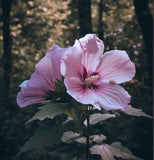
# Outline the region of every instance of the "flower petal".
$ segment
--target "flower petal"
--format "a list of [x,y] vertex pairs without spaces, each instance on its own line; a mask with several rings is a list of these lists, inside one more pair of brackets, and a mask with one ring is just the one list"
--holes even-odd
[[95,83],[97,87],[92,89],[92,90],[96,95],[98,99],[98,102],[101,106],[103,108],[106,110],[118,110],[116,109],[124,110],[128,105],[129,102],[130,104],[131,97],[125,89],[119,85],[118,85],[114,83],[104,83],[99,81]]
[[80,78],[81,78],[83,70],[83,68],[81,62],[81,52],[77,50],[79,49],[75,47],[70,47],[66,55],[62,58],[61,67],[61,72],[63,76],[68,77],[75,77],[73,76]]
[[81,45],[82,50],[83,48],[82,55],[82,62],[83,66],[87,69],[88,73],[90,71],[95,71],[96,68],[98,64],[102,54],[104,50],[104,46],[103,41],[102,41],[98,38],[97,38],[95,34],[87,34],[86,36],[80,39],[79,40],[79,41]]
[[68,52],[69,48],[61,48],[57,45],[54,45],[56,46],[52,46],[54,47],[50,49],[46,55],[51,61],[52,66],[53,70],[52,72],[55,79],[61,79],[60,65],[62,57],[65,56],[66,53]]
[[26,87],[27,85],[28,80],[26,80],[22,82],[19,86],[20,87]]
[[[33,94],[29,95],[31,94],[27,94],[26,96],[26,94],[22,94],[22,92],[19,92],[17,96],[17,103],[20,107],[24,107],[29,105],[43,102],[46,98],[47,96],[44,95],[44,98],[41,93],[41,95],[37,95],[38,93],[38,91],[36,95],[35,96],[33,91]],[[34,91],[34,89],[31,90]],[[26,93],[26,91],[24,92]]]
[[50,81],[54,81],[56,79],[61,79],[60,66],[61,59],[65,54],[66,49],[64,48],[60,48],[60,47],[56,45],[54,46],[47,52],[46,56],[41,59],[39,63],[35,66],[38,72],[45,78],[48,83],[50,83]]
[[[72,78],[65,78],[64,82],[66,86],[67,90],[67,93],[70,95],[79,102],[83,104],[89,104],[94,105],[94,104],[97,100],[97,98],[95,94],[86,86],[85,85],[80,79],[75,77],[70,77]],[[100,109],[99,105],[95,104],[96,108]]]
[[43,78],[46,82],[48,86],[51,86],[51,88],[54,88],[54,81],[55,77],[53,73],[53,68],[51,62],[51,60],[45,56],[45,57],[40,60],[40,61],[36,66],[36,70],[40,75],[41,79]]
[[20,85],[21,89],[21,91],[17,96],[17,102],[21,108],[22,107],[32,104],[41,102],[45,100],[48,96],[49,89],[50,90],[55,90],[55,86],[54,81],[56,79],[61,79],[60,66],[62,56],[64,56],[68,49],[66,48],[60,48],[60,47],[56,45],[50,49],[45,56],[45,57],[42,58],[39,63],[35,66],[36,70],[32,75],[30,79],[31,80],[25,81]]
[[48,90],[52,90],[55,88],[53,88],[47,83],[46,82],[42,77],[36,70],[32,75],[30,80],[25,81],[20,85],[21,89],[21,92],[18,93],[17,98],[17,102],[20,107],[24,107],[31,104],[38,103],[39,103],[45,100],[47,97]]
[[99,65],[97,67],[96,71],[99,72],[102,78],[102,81],[105,82],[115,81],[117,83],[122,83],[131,80],[135,75],[135,66],[133,62],[131,62],[126,52],[125,51],[117,50],[113,50],[108,52],[107,52],[103,55],[101,60],[100,61]]

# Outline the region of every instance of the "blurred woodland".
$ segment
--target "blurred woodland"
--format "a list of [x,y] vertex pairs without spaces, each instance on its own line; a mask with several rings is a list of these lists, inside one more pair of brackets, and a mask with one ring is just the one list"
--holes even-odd
[[[136,75],[134,79],[123,85],[132,97],[131,103],[133,107],[141,109],[148,114],[152,115],[153,107],[152,108],[153,96],[153,83],[153,35],[152,0],[66,0],[1,0],[0,5],[0,84],[0,160],[45,160],[52,159],[48,153],[44,151],[31,151],[17,156],[18,151],[23,145],[34,133],[36,129],[42,122],[38,121],[25,125],[25,122],[29,120],[38,108],[35,105],[20,109],[16,102],[16,95],[20,90],[19,86],[22,81],[29,79],[35,69],[35,65],[47,52],[54,44],[64,48],[73,45],[75,39],[79,39],[88,33],[96,33],[97,36],[104,41],[106,51],[115,49],[124,50],[129,54],[130,58],[136,65]],[[107,120],[103,125],[97,127],[102,127],[102,132],[109,137],[107,142],[111,143],[116,139],[124,144],[136,155],[146,160],[152,160],[153,154],[153,128],[152,120],[142,117],[136,117],[123,115],[113,120]]]

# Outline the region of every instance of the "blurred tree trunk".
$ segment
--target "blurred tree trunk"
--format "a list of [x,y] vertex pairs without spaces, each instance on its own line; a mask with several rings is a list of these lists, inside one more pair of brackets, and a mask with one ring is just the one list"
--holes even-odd
[[103,3],[102,5],[103,0],[100,0],[99,5],[99,11],[98,24],[98,34],[100,39],[103,40],[103,34],[104,36],[103,29],[103,24],[102,20],[103,12]]
[[91,12],[91,0],[78,0],[78,10],[79,18],[79,22],[80,30],[79,28],[80,32],[80,36],[83,36],[88,33],[92,33],[92,27]]
[[152,65],[153,67],[153,21],[148,4],[148,0],[134,0],[135,11],[139,24],[141,28],[144,42],[145,47],[145,51],[147,54],[147,61],[149,66],[148,70],[150,74],[149,77],[150,75],[151,81],[152,79],[153,69]]
[[2,16],[3,24],[3,54],[4,52],[3,57],[3,82],[4,80],[3,89],[4,97],[5,99],[9,98],[9,90],[11,83],[11,78],[12,62],[12,54],[11,49],[12,51],[12,45],[10,31],[10,18],[11,4],[11,0],[2,0],[2,4],[3,18]]

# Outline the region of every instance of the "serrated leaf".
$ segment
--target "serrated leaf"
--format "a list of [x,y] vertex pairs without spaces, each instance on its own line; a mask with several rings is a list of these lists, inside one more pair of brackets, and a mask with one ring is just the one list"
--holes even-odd
[[117,149],[110,145],[106,144],[101,144],[103,145],[94,145],[94,146],[90,148],[91,154],[95,154],[100,155],[103,160],[115,160],[114,156],[115,157],[118,157],[126,159],[137,160],[141,160],[141,158],[139,158],[131,154],[126,153],[118,149]]
[[[90,122],[91,125],[95,124],[101,121],[111,118],[116,117],[116,115],[114,114],[105,114],[95,113],[97,114],[93,114],[89,116]],[[84,123],[87,127],[87,120],[85,120]]]
[[86,144],[86,138],[84,137],[79,137],[81,138],[77,138],[75,141],[79,143]]
[[49,123],[41,124],[43,125],[36,130],[34,135],[26,142],[22,148],[21,148],[19,153],[25,152],[30,150],[34,148],[41,148],[50,146],[51,147],[56,144],[60,142],[61,137],[63,133],[64,127],[60,126],[58,126],[55,124],[51,124],[51,122],[47,122]]
[[81,136],[80,134],[72,131],[68,131],[64,133],[61,139],[63,142],[68,143],[76,142],[81,143],[86,143],[86,138]]
[[121,142],[114,142],[110,145],[120,151],[130,154],[132,154],[131,150],[130,150],[126,147],[122,146]]
[[111,151],[107,149],[106,144],[101,144],[103,145],[95,145],[92,147],[90,149],[91,154],[95,154],[100,155],[103,160],[115,160],[113,155]]
[[45,147],[52,147],[56,144],[60,144],[58,143],[61,142],[61,138],[63,135],[63,133],[69,130],[72,130],[77,127],[75,126],[78,125],[74,122],[76,121],[71,121],[65,124],[57,125],[58,124],[53,122],[55,121],[48,120],[43,122],[42,122],[40,127],[36,130],[34,135],[28,140],[20,150],[19,153],[28,151],[34,148],[41,148],[41,149]]
[[[81,135],[78,133],[72,131],[68,131],[64,133],[61,139],[63,142],[68,143],[76,142],[84,144],[86,144],[86,138]],[[95,142],[99,144],[104,140],[106,139],[106,135],[105,137],[102,133],[101,135],[93,135],[89,137],[89,141],[90,143]]]
[[90,141],[96,142],[98,144],[102,143],[102,141],[106,140],[106,136],[105,136],[102,134],[98,135],[94,135],[90,136]]
[[129,104],[123,112],[128,115],[137,116],[141,116],[146,117],[152,119],[153,119],[153,117],[143,112],[142,109],[140,109],[134,108],[130,105]]
[[41,121],[45,119],[45,118],[49,118],[52,119],[56,116],[64,113],[70,108],[68,103],[50,103],[52,102],[46,104],[46,105],[39,107],[40,111],[35,114],[30,120],[26,122],[26,124],[30,123],[32,121],[37,120],[41,120]]

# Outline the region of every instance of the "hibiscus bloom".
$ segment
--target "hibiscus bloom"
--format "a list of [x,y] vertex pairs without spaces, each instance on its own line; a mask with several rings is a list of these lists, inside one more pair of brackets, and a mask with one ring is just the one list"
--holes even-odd
[[99,109],[103,108],[106,110],[115,110],[117,109],[124,110],[127,106],[131,99],[131,97],[125,89],[118,84],[131,80],[135,74],[135,65],[130,60],[126,52],[122,50],[112,50],[103,54],[104,49],[104,45],[102,41],[97,38],[95,34],[89,34],[84,37],[80,39],[75,41],[72,52],[70,52],[63,57],[61,65],[61,72],[64,77],[64,82],[67,89],[67,93],[79,102],[83,104],[90,104]]
[[65,48],[60,48],[60,47],[56,45],[48,51],[44,58],[41,59],[39,63],[35,66],[36,69],[34,73],[32,74],[30,79],[25,81],[20,85],[21,89],[21,92],[18,93],[17,98],[17,102],[20,107],[24,107],[28,105],[42,102],[47,99],[49,95],[49,91],[53,91],[56,89],[54,83],[55,79],[61,79],[62,77],[60,71],[60,60],[61,58],[69,48],[63,49]]

